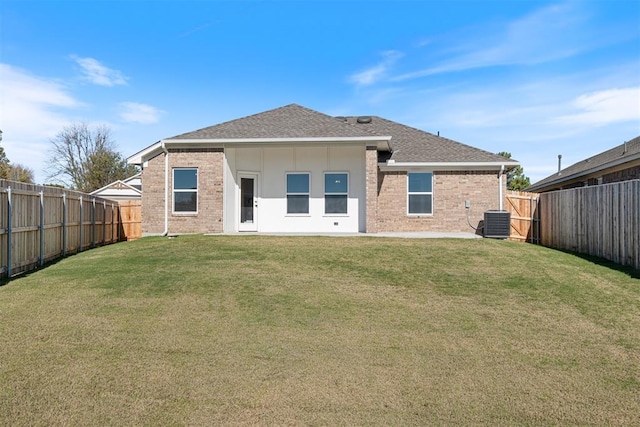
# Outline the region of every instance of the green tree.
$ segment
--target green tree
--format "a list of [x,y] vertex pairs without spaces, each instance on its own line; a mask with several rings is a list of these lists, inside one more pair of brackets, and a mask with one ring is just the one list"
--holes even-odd
[[106,150],[100,150],[91,154],[89,158],[90,165],[87,170],[86,181],[89,188],[98,189],[114,181],[124,179],[137,174],[137,168],[132,165],[128,165],[125,159],[117,152]]
[[[34,183],[34,174],[33,170],[20,164],[11,164],[2,146],[0,146],[0,179],[4,179],[28,183]],[[0,129],[0,143],[2,140],[2,132]]]
[[[7,157],[3,147],[0,144],[0,179],[8,179],[9,175],[10,163]],[[0,129],[0,143],[2,140],[2,132]]]
[[[530,179],[524,173],[522,166],[518,166],[512,169],[507,172],[507,189],[515,191],[522,191],[530,186]],[[499,152],[497,154],[509,159],[511,158],[511,153],[507,152]]]
[[91,130],[86,123],[75,123],[66,127],[51,140],[52,147],[50,153],[48,172],[48,179],[62,183],[71,188],[88,193],[119,179],[124,179],[137,173],[135,166],[128,165],[122,155],[116,151],[114,142],[107,127],[103,126]]

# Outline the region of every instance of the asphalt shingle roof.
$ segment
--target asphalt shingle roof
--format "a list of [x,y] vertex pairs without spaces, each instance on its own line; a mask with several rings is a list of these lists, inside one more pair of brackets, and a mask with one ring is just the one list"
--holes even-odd
[[365,129],[356,127],[337,120],[333,117],[295,104],[285,106],[201,129],[176,136],[170,139],[238,139],[261,138],[310,138],[319,137],[361,137],[374,136]]
[[367,123],[358,123],[358,117],[347,117],[346,121],[354,126],[363,128],[378,135],[392,135],[391,143],[392,153],[390,159],[399,162],[508,162],[518,162],[512,159],[507,160],[503,157],[465,144],[383,118],[370,115],[371,121]]
[[535,191],[551,185],[577,178],[593,170],[604,169],[608,164],[618,161],[623,161],[627,158],[636,157],[640,154],[640,136],[626,142],[626,152],[624,143],[601,153],[581,161],[561,170],[560,174],[556,173],[533,184],[529,189]]
[[397,162],[505,162],[504,157],[411,127],[376,116],[365,116],[371,119],[365,123],[360,123],[357,117],[334,117],[294,104],[293,104],[175,136],[169,139],[238,139],[261,138],[299,138],[392,136],[390,143],[392,150],[391,159]]

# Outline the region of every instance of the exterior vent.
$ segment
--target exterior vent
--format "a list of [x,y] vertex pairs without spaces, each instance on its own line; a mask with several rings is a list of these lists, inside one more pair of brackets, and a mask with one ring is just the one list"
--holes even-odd
[[368,116],[361,116],[357,118],[357,123],[363,124],[370,123],[371,123],[372,119],[372,117]]
[[507,239],[510,235],[510,212],[498,210],[491,210],[484,213],[484,238]]

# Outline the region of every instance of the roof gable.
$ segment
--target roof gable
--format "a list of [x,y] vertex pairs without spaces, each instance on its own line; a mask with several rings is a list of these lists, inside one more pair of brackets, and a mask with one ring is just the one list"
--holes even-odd
[[112,195],[121,193],[126,194],[130,193],[138,195],[142,194],[140,190],[131,185],[129,182],[135,178],[139,178],[142,174],[137,174],[124,180],[117,180],[106,185],[105,186],[90,193],[92,195],[101,195],[108,194]]

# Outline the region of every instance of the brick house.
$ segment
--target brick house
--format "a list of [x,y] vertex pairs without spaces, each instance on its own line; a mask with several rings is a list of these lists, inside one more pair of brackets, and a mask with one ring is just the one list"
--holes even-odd
[[622,144],[574,164],[564,169],[559,168],[558,172],[531,185],[526,191],[543,192],[612,183],[640,179],[640,135]]
[[162,140],[129,157],[127,162],[142,166],[143,233],[147,235],[171,233],[272,232],[383,232],[402,231],[473,232],[487,210],[502,209],[506,182],[504,172],[518,165],[516,161],[388,120],[375,116],[333,117],[293,104]]

